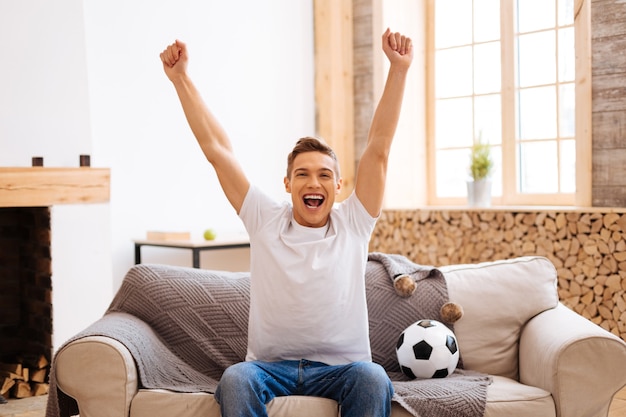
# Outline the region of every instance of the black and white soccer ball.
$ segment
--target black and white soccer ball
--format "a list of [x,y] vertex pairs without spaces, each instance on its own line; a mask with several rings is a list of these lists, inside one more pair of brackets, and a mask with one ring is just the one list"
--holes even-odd
[[420,378],[444,378],[453,373],[459,361],[459,351],[456,337],[450,329],[440,322],[433,320],[420,320],[406,328],[399,337],[396,347],[397,358],[402,372],[411,379]]

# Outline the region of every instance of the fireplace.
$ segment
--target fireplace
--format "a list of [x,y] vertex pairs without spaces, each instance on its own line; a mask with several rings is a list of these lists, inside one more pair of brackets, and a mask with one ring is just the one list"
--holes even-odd
[[[62,265],[75,264],[78,260],[63,255],[63,250],[54,251],[55,231],[59,238],[67,234],[67,228],[55,226],[53,211],[61,211],[56,205],[72,205],[67,207],[71,209],[92,203],[108,203],[110,173],[108,169],[81,168],[0,168],[0,371],[0,393],[7,397],[22,398],[47,392],[45,375],[58,341],[55,341],[55,327],[62,328],[76,316],[76,311],[67,311],[67,291],[74,278]],[[7,376],[15,381],[10,390],[1,390],[7,386]],[[55,309],[54,304],[58,298],[62,300]],[[72,249],[72,256],[76,252],[80,258],[79,250]],[[93,209],[83,208],[88,213],[94,213]],[[52,258],[58,256],[57,263]]]
[[52,346],[52,299],[50,241],[50,210],[46,207],[28,207],[26,208],[0,208],[0,341],[0,361],[7,363],[22,357],[43,355],[49,359]]

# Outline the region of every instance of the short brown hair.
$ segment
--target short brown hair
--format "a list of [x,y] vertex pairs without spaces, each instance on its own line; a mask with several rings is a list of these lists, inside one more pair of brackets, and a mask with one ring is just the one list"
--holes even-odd
[[325,143],[322,139],[313,137],[304,137],[299,139],[291,152],[288,156],[287,161],[287,178],[291,178],[291,174],[293,169],[293,164],[295,159],[299,154],[309,152],[319,152],[329,156],[335,161],[335,170],[336,180],[338,181],[340,177],[339,163],[336,155],[332,148]]

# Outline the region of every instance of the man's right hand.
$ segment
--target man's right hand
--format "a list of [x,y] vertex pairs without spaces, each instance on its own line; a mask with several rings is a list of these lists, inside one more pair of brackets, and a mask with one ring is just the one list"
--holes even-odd
[[186,46],[181,40],[176,40],[175,42],[164,49],[160,56],[161,62],[162,60],[164,70],[169,79],[172,81],[177,77],[186,73],[188,59],[188,55]]

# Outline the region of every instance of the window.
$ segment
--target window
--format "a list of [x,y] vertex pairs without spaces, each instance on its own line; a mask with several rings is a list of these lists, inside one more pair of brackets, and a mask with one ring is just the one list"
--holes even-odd
[[428,37],[428,85],[432,89],[428,94],[428,132],[430,168],[429,199],[431,204],[464,204],[466,200],[466,181],[468,177],[469,152],[473,142],[482,141],[491,144],[495,168],[492,177],[492,191],[494,204],[522,204],[567,205],[580,204],[575,194],[586,177],[577,177],[577,168],[582,169],[576,155],[585,147],[576,142],[590,142],[583,121],[590,116],[590,104],[577,105],[582,91],[591,84],[576,81],[589,78],[589,74],[576,73],[576,53],[582,51],[579,59],[588,56],[587,43],[579,41],[588,38],[588,27],[575,22],[574,0],[433,0],[429,4],[429,21],[434,23]]

